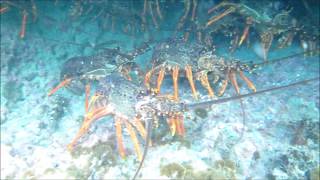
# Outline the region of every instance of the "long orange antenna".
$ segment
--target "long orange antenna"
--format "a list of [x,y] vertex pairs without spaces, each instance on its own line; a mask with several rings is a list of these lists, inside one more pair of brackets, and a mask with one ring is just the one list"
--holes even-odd
[[66,79],[59,84],[48,93],[48,96],[50,96],[60,89],[61,88],[67,85],[71,82],[71,78],[68,78]]

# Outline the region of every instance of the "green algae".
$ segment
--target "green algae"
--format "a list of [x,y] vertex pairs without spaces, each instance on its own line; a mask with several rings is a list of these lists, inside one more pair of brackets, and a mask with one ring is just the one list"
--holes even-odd
[[[89,168],[92,167],[97,171],[101,171],[106,172],[109,168],[110,167],[116,164],[116,161],[118,157],[118,155],[114,150],[114,144],[110,142],[99,142],[92,147],[78,147],[71,153],[72,157],[77,159],[78,158],[83,155],[89,155],[90,157],[89,156],[90,161],[86,164],[85,167],[80,169],[75,166],[72,166],[67,169],[69,175],[74,177],[77,179],[88,179],[90,175],[90,171],[91,172]],[[94,159],[103,160],[99,163],[95,163],[95,161],[91,161],[92,160]]]
[[97,144],[92,147],[78,147],[74,149],[71,154],[73,158],[78,158],[82,155],[86,155],[89,154],[91,155],[91,159],[95,158],[99,158],[104,154],[106,153],[106,157],[110,163],[111,164],[117,163],[116,162],[117,158],[117,154],[118,153],[114,152],[114,144],[110,142],[98,142]]
[[320,166],[319,166],[315,168],[311,171],[310,176],[310,180],[320,180]]
[[68,174],[75,178],[76,179],[88,179],[90,175],[89,170],[88,172],[88,168],[87,167],[85,171],[85,169],[80,169],[73,165],[73,166],[68,167],[67,170]]
[[202,171],[198,171],[194,170],[192,166],[189,164],[182,163],[182,164],[175,163],[171,163],[160,167],[160,173],[162,176],[166,176],[171,178],[184,179],[201,179],[205,180],[220,179],[236,179],[236,175],[235,174],[236,170],[236,166],[235,163],[229,160],[220,160],[216,162],[215,162],[214,166]]

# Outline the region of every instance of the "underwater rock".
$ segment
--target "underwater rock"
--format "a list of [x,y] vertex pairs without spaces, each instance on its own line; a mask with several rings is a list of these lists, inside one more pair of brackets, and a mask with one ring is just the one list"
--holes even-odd
[[203,119],[207,118],[208,117],[208,113],[206,109],[202,108],[198,108],[194,110],[195,114],[199,117]]
[[22,84],[21,85],[18,81],[12,80],[8,80],[10,81],[6,82],[4,86],[2,91],[4,99],[5,98],[6,98],[9,104],[14,103],[19,100],[21,100],[23,99]]
[[50,126],[54,129],[58,129],[59,127],[60,121],[64,115],[68,107],[69,109],[70,101],[70,100],[61,96],[58,96],[58,95],[51,99],[51,103],[53,106],[51,107],[51,111],[48,113],[50,117]]
[[289,178],[288,174],[279,169],[275,168],[272,172],[273,177],[275,177],[275,179],[288,179]]
[[33,72],[34,73],[30,73],[23,78],[28,81],[32,81],[33,79],[37,77],[37,73]]

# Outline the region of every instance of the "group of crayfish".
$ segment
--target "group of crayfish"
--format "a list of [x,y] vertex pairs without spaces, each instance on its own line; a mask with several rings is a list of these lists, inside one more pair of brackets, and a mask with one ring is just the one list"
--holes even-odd
[[[163,119],[167,123],[172,135],[184,136],[185,132],[184,123],[184,112],[198,106],[209,107],[213,104],[222,102],[225,98],[221,98],[230,84],[237,94],[236,98],[261,93],[256,88],[254,84],[246,75],[256,69],[257,65],[252,63],[246,63],[233,59],[218,56],[212,49],[209,49],[205,46],[196,42],[185,43],[184,38],[171,38],[151,46],[148,42],[130,52],[121,52],[121,48],[109,49],[104,49],[102,52],[92,56],[74,57],[65,62],[61,74],[61,82],[47,94],[50,96],[64,86],[73,92],[78,93],[85,92],[85,116],[81,127],[72,142],[67,146],[71,152],[76,146],[81,137],[87,133],[92,123],[107,116],[113,116],[118,150],[121,157],[125,157],[126,151],[123,142],[123,136],[122,131],[125,127],[130,136],[137,156],[140,161],[140,169],[150,143],[152,129],[156,127]],[[197,102],[193,104],[187,104],[185,100],[179,96],[179,82],[183,78],[187,79],[193,98]],[[151,62],[152,68],[143,73],[139,66],[135,61],[136,57],[151,49],[153,49]],[[165,94],[161,92],[161,87],[164,80],[172,78],[173,85],[173,94]],[[200,83],[207,92],[206,96],[197,91],[195,80],[201,81]],[[244,84],[252,93],[244,95],[240,95],[240,87]],[[145,143],[144,153],[142,153],[141,146],[138,139],[143,139]],[[97,84],[95,93],[91,94],[92,84]],[[202,99],[209,99],[209,101],[199,102]],[[238,83],[238,79],[242,80],[241,84]],[[136,78],[132,77],[134,74]]]
[[[70,17],[74,20],[80,17],[90,17],[89,20],[83,22],[83,24],[98,20],[103,30],[120,31],[130,36],[134,36],[143,33],[151,33],[153,29],[164,29],[171,17],[166,17],[167,12],[174,11],[176,4],[183,5],[182,13],[175,27],[175,32],[183,33],[185,42],[195,39],[200,43],[212,48],[218,46],[219,36],[223,36],[226,41],[229,41],[229,49],[231,53],[245,44],[249,47],[254,41],[259,41],[262,47],[264,60],[267,60],[269,51],[275,41],[277,48],[282,48],[289,47],[295,39],[299,40],[301,48],[306,52],[311,52],[310,55],[314,55],[314,50],[319,49],[319,17],[313,6],[318,1],[312,0],[309,1],[303,0],[297,2],[293,1],[283,2],[274,0],[270,1],[266,0],[258,1],[241,0],[237,2],[231,1],[223,1],[214,5],[212,0],[212,3],[196,0],[185,0],[177,2],[174,0],[169,1],[149,0],[138,0],[126,3],[126,7],[122,5],[123,1],[111,0],[92,1],[90,0],[83,0],[79,1],[71,1],[69,12]],[[21,14],[21,29],[19,34],[20,38],[24,38],[26,33],[26,27],[30,20],[29,16],[32,15],[32,22],[35,22],[40,16],[38,10],[36,0],[29,0],[18,2],[6,0],[0,0],[0,14],[4,14],[11,9],[15,9],[14,13]],[[52,19],[43,14],[40,18]],[[55,0],[53,6],[57,6],[59,0]],[[202,8],[209,5],[209,8]]]

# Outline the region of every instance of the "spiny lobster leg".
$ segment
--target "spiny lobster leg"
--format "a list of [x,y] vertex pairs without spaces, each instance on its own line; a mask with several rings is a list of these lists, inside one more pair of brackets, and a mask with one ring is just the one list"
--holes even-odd
[[165,69],[166,68],[162,67],[159,72],[158,79],[157,80],[157,84],[156,93],[160,93],[161,85],[163,81],[165,73]]
[[125,124],[131,138],[133,142],[135,150],[139,160],[141,161],[142,160],[142,156],[139,143],[133,128],[130,123],[126,120],[125,119]]
[[164,19],[163,18],[160,8],[159,0],[156,0],[156,10],[160,20]]
[[142,22],[141,27],[142,31],[145,31],[146,29],[147,19],[146,21],[147,6],[148,2],[147,4],[147,0],[144,0],[144,6],[143,11],[141,15]]
[[247,25],[244,30],[239,42],[238,46],[242,46],[241,45],[247,37],[249,32],[250,25]]
[[35,3],[34,0],[31,0],[32,8],[33,22],[35,22],[37,18],[38,14],[37,16],[37,8]]
[[244,80],[249,88],[254,92],[256,92],[256,88],[252,82],[246,77],[242,71],[239,71],[239,74],[242,80]]
[[234,3],[230,3],[222,2],[217,5],[209,9],[207,13],[209,14],[221,7],[229,5],[230,6],[234,5]]
[[220,89],[218,93],[218,96],[222,96],[224,93],[228,85],[229,77],[229,75],[230,71],[228,70],[225,76],[225,78],[226,79],[222,80],[222,84]]
[[152,2],[150,1],[148,2],[149,8],[149,9],[153,23],[154,24],[156,29],[160,28],[159,27],[159,25],[153,11],[152,4]]
[[137,129],[139,133],[144,140],[146,140],[146,131],[140,119],[139,118],[135,118],[134,121],[134,125]]
[[179,30],[182,28],[185,23],[185,21],[187,18],[191,8],[191,0],[184,0],[185,9],[184,10],[184,15],[180,18],[177,28]]
[[153,73],[153,69],[149,71],[148,71],[145,76],[144,81],[144,83],[147,89],[150,89],[150,80]]
[[7,6],[5,7],[1,7],[0,10],[0,14],[4,13],[10,8]]
[[173,68],[172,74],[174,89],[174,93],[173,98],[176,102],[179,98],[178,95],[178,80],[179,72],[179,68],[180,67],[176,66],[174,67]]
[[[92,96],[88,102],[88,112],[90,110],[92,106],[97,100],[100,96],[99,94],[96,94]],[[86,113],[88,113],[87,111]]]
[[60,89],[61,88],[67,85],[71,82],[71,78],[68,78],[64,80],[60,83],[48,93],[48,96],[50,96]]
[[185,67],[186,75],[186,76],[188,80],[191,87],[192,93],[193,93],[193,97],[196,99],[198,99],[197,91],[196,91],[193,79],[192,68],[190,65],[188,65]]
[[269,50],[271,46],[273,40],[273,36],[272,32],[263,32],[260,36],[263,50],[264,60],[265,61],[267,61],[267,58]]
[[111,113],[112,112],[110,108],[103,107],[101,108],[96,109],[92,112],[87,113],[87,114],[81,127],[76,136],[68,146],[68,150],[71,151],[73,150],[73,148],[77,142],[81,137],[82,136],[87,132],[91,124],[96,120]]
[[178,135],[182,135],[182,132],[179,118],[176,116],[174,117],[174,121],[176,125],[176,132],[177,130]]
[[170,132],[171,130],[171,135],[174,136],[176,131],[176,126],[174,117],[169,117],[168,121],[167,121],[169,126]]
[[244,30],[239,42],[238,46],[242,46],[241,45],[246,38],[247,38],[250,26],[248,25],[247,25]]
[[185,132],[183,118],[183,116],[179,114],[174,114],[173,116],[169,117],[168,122],[169,127],[171,132],[172,137],[173,136],[177,133],[179,134],[177,135],[184,136]]
[[229,75],[228,75],[232,85],[234,88],[237,94],[240,94],[240,90],[237,82],[235,71],[231,70],[233,71],[230,71]]
[[183,115],[179,115],[180,123],[182,136],[184,136],[185,132],[184,123],[184,119]]
[[203,73],[203,75],[202,73],[200,77],[200,81],[202,85],[202,86],[206,88],[210,97],[214,97],[214,91],[212,89],[208,80],[207,73]]
[[130,72],[128,68],[123,67],[121,70],[122,73],[127,80],[132,81],[132,79],[130,75]]
[[28,14],[26,10],[24,10],[22,14],[23,14],[21,27],[20,34],[19,34],[21,39],[23,39],[25,36],[26,23]]
[[86,85],[85,90],[85,112],[87,113],[88,112],[89,104],[90,89],[90,85],[88,85],[90,84]]
[[196,17],[196,12],[198,3],[197,0],[193,0],[193,5],[192,14],[191,21],[194,21]]
[[207,22],[206,27],[210,26],[211,25],[215,22],[226,16],[231,13],[235,11],[235,8],[233,7],[231,7],[225,11],[221,14],[212,18]]
[[246,20],[246,26],[243,32],[239,42],[238,46],[242,46],[240,45],[245,41],[243,40],[247,39],[249,32],[250,26],[251,26],[253,22],[251,21],[253,21],[251,17],[248,17]]
[[125,154],[125,149],[123,144],[122,131],[122,122],[120,118],[119,117],[115,117],[115,125],[116,131],[117,145],[119,153],[122,158],[125,158],[126,152]]
[[197,38],[198,42],[202,44],[203,43],[202,38],[202,32],[201,31],[197,31]]
[[188,31],[187,30],[184,34],[184,42],[188,42],[190,36],[190,32]]

